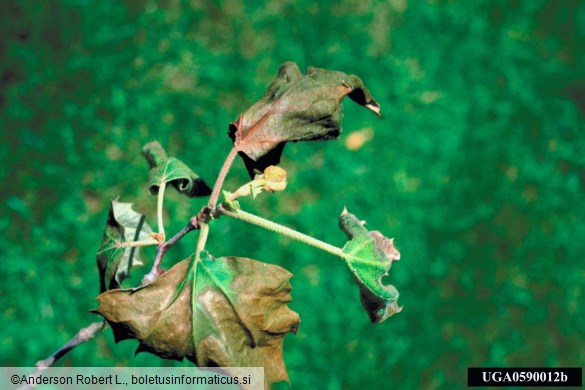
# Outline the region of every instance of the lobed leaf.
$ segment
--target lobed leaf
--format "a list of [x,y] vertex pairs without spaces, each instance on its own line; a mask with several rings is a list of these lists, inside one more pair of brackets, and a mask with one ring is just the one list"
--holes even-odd
[[357,103],[364,106],[376,114],[380,116],[380,107],[359,77],[341,72],[308,67],[306,75],[302,75],[296,64],[292,62],[285,62],[280,68],[276,78],[260,100],[243,113],[236,121],[231,123],[228,133],[240,155],[244,161],[252,178],[256,169],[261,172],[268,166],[278,164],[286,142],[309,141],[336,139],[342,131],[340,123],[343,115],[343,108],[341,104],[346,95]]
[[389,273],[392,262],[400,259],[400,252],[394,247],[393,238],[389,239],[385,237],[378,231],[369,231],[363,226],[365,222],[361,221],[354,215],[344,210],[339,219],[339,226],[347,235],[349,240],[342,249],[343,253],[347,255],[344,259],[359,286],[361,302],[373,323],[379,323],[403,309],[397,305],[399,294],[395,287],[391,285],[383,285],[382,278]]
[[146,286],[134,289],[108,291],[98,296],[99,306],[95,311],[104,317],[112,327],[116,341],[132,338],[138,339],[140,343],[137,352],[147,351],[164,358],[181,360],[186,357],[198,366],[235,367],[239,366],[264,367],[267,384],[288,379],[282,353],[283,338],[289,332],[296,333],[300,322],[298,314],[289,308],[291,286],[289,280],[292,274],[280,267],[245,258],[225,257],[214,259],[203,251],[201,261],[184,260]]
[[139,248],[131,247],[122,247],[120,243],[149,240],[152,230],[148,224],[144,222],[145,217],[132,209],[132,204],[120,202],[114,199],[111,203],[107,221],[104,231],[103,239],[97,254],[97,264],[100,275],[100,292],[112,289],[119,288],[123,280],[130,275],[131,268],[138,265],[142,265],[139,255]]
[[161,145],[156,140],[145,145],[142,150],[143,154],[148,161],[151,169],[149,173],[149,189],[152,194],[157,194],[162,183],[169,183],[175,187],[178,191],[190,197],[197,197],[206,196],[211,193],[210,187],[195,173],[185,164],[180,160],[173,157],[169,158]]

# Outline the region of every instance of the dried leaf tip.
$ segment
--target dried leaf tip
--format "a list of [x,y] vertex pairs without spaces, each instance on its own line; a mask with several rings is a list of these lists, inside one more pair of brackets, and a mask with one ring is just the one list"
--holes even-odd
[[346,96],[380,117],[380,106],[359,77],[337,71],[308,67],[305,76],[300,71],[297,65],[289,61],[280,67],[277,77],[268,88],[262,98],[250,107],[230,124],[228,135],[242,158],[252,178],[256,169],[261,170],[270,165],[278,165],[285,144],[289,142],[329,140],[338,138],[342,131],[341,122],[343,115],[342,101]]
[[378,105],[371,104],[367,104],[364,106],[375,114],[380,117],[382,117],[382,115],[380,112],[380,106]]
[[374,238],[377,248],[381,250],[384,254],[386,256],[387,260],[391,262],[395,261],[400,260],[400,253],[394,245],[394,238],[386,238],[381,232],[377,231],[368,232],[372,238]]
[[356,216],[344,210],[345,214],[340,215],[339,226],[345,232],[349,239],[341,251],[348,256],[344,258],[360,290],[361,302],[373,323],[380,323],[402,309],[397,304],[399,293],[395,286],[382,284],[382,278],[388,274],[393,261],[400,259],[400,254],[394,245],[394,239],[386,238],[380,231],[368,231]]

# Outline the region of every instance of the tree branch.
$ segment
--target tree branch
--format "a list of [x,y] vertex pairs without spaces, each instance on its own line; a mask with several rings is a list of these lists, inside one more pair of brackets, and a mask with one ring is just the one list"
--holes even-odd
[[186,235],[193,230],[201,229],[200,216],[201,213],[196,216],[192,217],[187,225],[170,239],[158,247],[157,252],[153,266],[150,272],[144,276],[142,280],[141,285],[145,285],[153,281],[160,273],[160,265],[164,256],[167,251]]
[[[34,378],[40,375],[42,371],[50,367],[70,351],[76,347],[90,340],[99,332],[105,330],[108,326],[107,322],[105,321],[95,322],[85,328],[80,329],[75,336],[45,360],[38,361],[36,364],[36,369],[34,373],[30,375],[30,378]],[[31,384],[33,385],[25,385],[21,386],[16,390],[25,390],[32,389],[37,385]]]
[[77,334],[58,350],[46,359],[36,363],[37,370],[41,370],[51,366],[66,354],[77,346],[86,342],[93,338],[97,333],[106,329],[108,325],[106,321],[102,321],[98,322],[95,322],[83,329],[79,330]]

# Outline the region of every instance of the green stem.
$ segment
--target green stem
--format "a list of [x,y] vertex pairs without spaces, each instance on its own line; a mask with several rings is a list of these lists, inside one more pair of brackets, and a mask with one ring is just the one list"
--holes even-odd
[[165,240],[165,236],[163,218],[163,208],[164,194],[166,186],[166,182],[162,181],[159,188],[157,202],[157,213],[158,229],[158,233],[162,235],[162,242],[166,241]]
[[200,226],[200,232],[196,248],[196,253],[195,264],[199,262],[201,258],[200,257],[200,253],[204,250],[208,235],[209,231],[209,225],[206,223],[201,223]]
[[122,242],[118,245],[121,247],[143,247],[150,246],[159,245],[159,242],[151,239],[151,240],[138,241],[128,242]]
[[222,215],[226,215],[275,232],[324,251],[343,258],[350,257],[346,253],[342,252],[342,249],[287,227],[247,212],[240,210],[229,210],[221,204],[218,208],[218,212]]

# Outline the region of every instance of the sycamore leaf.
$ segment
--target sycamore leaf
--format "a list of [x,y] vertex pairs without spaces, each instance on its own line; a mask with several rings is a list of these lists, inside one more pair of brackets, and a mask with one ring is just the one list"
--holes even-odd
[[373,323],[379,323],[403,309],[397,305],[399,294],[394,286],[382,284],[382,277],[388,274],[392,262],[400,259],[400,254],[393,244],[394,239],[385,238],[379,231],[369,231],[363,226],[365,222],[358,220],[356,216],[344,210],[339,219],[339,226],[347,235],[349,240],[342,249],[343,253],[347,255],[344,259],[359,286],[361,301]]
[[242,367],[264,367],[267,384],[288,379],[282,355],[283,338],[289,332],[296,333],[300,322],[298,314],[289,308],[291,286],[288,279],[293,275],[280,267],[245,258],[229,257],[214,259],[206,252],[202,252],[201,261],[184,260],[146,286],[134,289],[108,291],[98,296],[99,306],[95,311],[104,317],[112,327],[116,341],[135,338],[140,342],[137,352],[147,351],[164,358],[181,360],[187,358],[199,366]]
[[100,275],[100,291],[103,292],[110,289],[119,288],[123,279],[129,276],[131,268],[138,265],[142,265],[139,255],[139,248],[135,247],[124,247],[120,245],[125,242],[144,241],[150,239],[152,230],[148,224],[144,222],[145,217],[132,209],[132,204],[120,202],[114,199],[111,203],[107,221],[104,231],[102,242],[97,254],[97,264]]
[[154,141],[145,145],[142,150],[143,154],[148,161],[151,169],[149,173],[149,189],[152,194],[157,194],[159,190],[160,186],[163,182],[172,184],[178,191],[190,197],[198,197],[210,195],[211,190],[207,184],[183,162],[173,157],[169,158],[161,145],[158,142]]
[[341,132],[341,121],[343,114],[342,101],[346,95],[357,103],[364,106],[376,114],[380,116],[380,107],[359,77],[341,72],[308,67],[306,75],[302,75],[296,64],[292,62],[285,62],[280,68],[276,78],[260,100],[243,113],[236,121],[230,124],[229,135],[247,167],[252,178],[255,170],[262,172],[268,165],[277,165],[286,142],[325,140],[337,138]]

